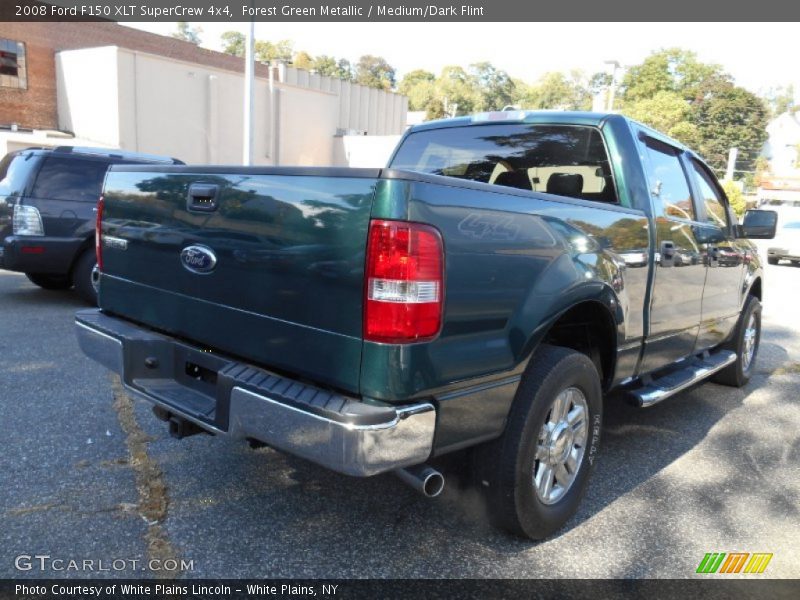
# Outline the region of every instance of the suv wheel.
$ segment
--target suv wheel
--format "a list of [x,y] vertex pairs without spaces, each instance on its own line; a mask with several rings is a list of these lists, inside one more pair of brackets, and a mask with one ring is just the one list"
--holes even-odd
[[518,388],[503,437],[474,449],[474,483],[485,492],[491,523],[515,534],[533,539],[543,539],[560,529],[573,516],[585,492],[599,445],[602,416],[602,396],[600,380],[595,365],[588,357],[571,349],[541,345],[534,354]]
[[733,351],[738,355],[736,361],[713,376],[712,381],[725,385],[736,387],[741,387],[748,383],[753,373],[760,341],[761,331],[761,304],[757,297],[750,295],[747,300],[733,335],[729,341],[724,344],[721,348]]
[[34,284],[44,289],[51,290],[64,290],[70,288],[72,284],[68,276],[64,276],[44,274],[26,273],[26,277]]
[[77,260],[73,268],[72,280],[76,291],[83,300],[92,305],[97,305],[97,293],[93,279],[93,274],[96,268],[96,258],[94,249],[91,248],[84,251]]

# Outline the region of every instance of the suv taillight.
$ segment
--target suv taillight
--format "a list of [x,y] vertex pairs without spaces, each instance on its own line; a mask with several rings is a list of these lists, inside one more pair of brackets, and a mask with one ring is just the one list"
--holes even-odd
[[102,195],[98,201],[96,209],[95,245],[97,268],[102,271],[103,266],[102,257],[102,221],[104,206],[104,199]]
[[14,235],[37,236],[43,236],[44,232],[41,214],[37,208],[19,204],[15,204],[13,212],[13,218],[12,226]]
[[364,317],[364,338],[368,341],[399,344],[430,340],[439,333],[442,321],[443,297],[443,246],[441,236],[435,228],[422,224],[399,221],[371,220],[369,228],[366,269],[366,287]]

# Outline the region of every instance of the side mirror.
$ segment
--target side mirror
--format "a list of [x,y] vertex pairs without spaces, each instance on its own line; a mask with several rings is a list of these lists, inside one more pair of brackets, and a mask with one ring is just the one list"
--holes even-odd
[[705,225],[697,225],[692,227],[696,242],[703,244],[716,244],[725,241],[726,237],[724,232],[720,227],[710,224]]
[[773,239],[776,234],[778,215],[776,211],[766,210],[748,210],[745,214],[741,228],[742,232],[742,237],[752,239]]

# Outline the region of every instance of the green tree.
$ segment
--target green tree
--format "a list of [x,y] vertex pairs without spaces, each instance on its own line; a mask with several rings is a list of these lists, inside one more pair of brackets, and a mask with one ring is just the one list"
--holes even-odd
[[640,99],[632,102],[626,102],[622,111],[626,115],[670,136],[689,146],[695,146],[701,141],[697,126],[691,122],[691,105],[674,91],[659,91],[653,97]]
[[234,55],[235,56],[244,57],[245,51],[246,38],[243,33],[236,31],[226,31],[221,34],[220,38],[223,44],[223,52]]
[[659,92],[673,92],[690,102],[696,101],[702,98],[704,88],[717,82],[728,82],[732,80],[719,65],[699,62],[694,52],[676,48],[671,48],[656,52],[647,57],[641,64],[630,67],[623,78],[620,88],[623,101],[634,101],[651,98]]
[[743,193],[738,184],[731,180],[723,182],[723,187],[731,207],[734,211],[737,217],[741,218],[746,210],[746,201]]
[[337,77],[343,80],[353,82],[355,77],[353,67],[348,59],[339,59],[337,62]]
[[337,74],[337,65],[336,60],[334,57],[326,55],[319,55],[313,59],[311,69],[317,73],[324,76],[335,77]]
[[793,85],[770,88],[763,98],[769,110],[770,117],[774,118],[781,114],[794,111],[795,107],[795,94]]
[[737,173],[754,171],[755,161],[767,137],[766,129],[768,114],[764,102],[752,93],[734,84],[732,78],[717,65],[700,62],[694,53],[674,48],[656,52],[628,70],[620,87],[621,104],[623,112],[670,135],[692,147],[704,156],[714,170],[724,172],[730,147],[739,148],[739,158],[736,165]]
[[560,72],[549,72],[540,77],[536,83],[528,87],[521,100],[521,104],[526,108],[539,109],[588,110],[591,106],[591,95],[588,85],[580,71],[573,71],[567,75]]
[[294,56],[292,62],[292,66],[299,69],[312,70],[314,62],[313,57],[308,53],[304,51],[298,51]]
[[199,27],[192,27],[186,22],[177,22],[177,31],[171,34],[172,38],[178,39],[192,43],[198,46],[201,42],[200,34],[202,33],[202,29]]
[[289,40],[281,40],[277,42],[273,42],[262,40],[257,40],[254,44],[254,49],[255,59],[259,62],[281,61],[287,63],[291,62],[294,53],[293,48],[293,43]]
[[489,62],[480,62],[470,65],[468,75],[474,91],[474,99],[473,110],[480,111],[502,110],[505,106],[513,104],[515,96],[515,86],[513,81],[505,71],[498,69]]
[[[445,66],[436,81],[437,100],[441,105],[442,116],[450,116],[454,114],[468,114],[475,111],[476,96],[473,82],[466,70],[459,66]],[[439,111],[432,105],[428,111],[435,113]]]
[[363,55],[359,60],[355,68],[355,80],[358,84],[387,91],[393,90],[395,83],[395,70],[384,58],[371,55]]
[[436,97],[435,74],[419,69],[410,72],[405,75],[398,86],[398,92],[409,98],[409,110],[416,111],[427,110],[428,106]]
[[716,84],[707,88],[703,99],[693,106],[691,119],[697,126],[699,138],[698,150],[715,170],[724,170],[727,163],[728,151],[735,146],[739,150],[736,166],[738,172],[754,171],[756,160],[767,138],[768,111],[762,100],[747,90],[729,83]]

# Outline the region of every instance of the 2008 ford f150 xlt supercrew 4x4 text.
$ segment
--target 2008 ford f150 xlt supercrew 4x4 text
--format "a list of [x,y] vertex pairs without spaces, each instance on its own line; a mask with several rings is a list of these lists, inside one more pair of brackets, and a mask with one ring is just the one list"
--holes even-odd
[[119,374],[127,391],[150,402],[176,438],[203,431],[269,445],[349,475],[365,476],[393,470],[430,496],[441,490],[443,476],[426,464],[436,456],[467,448],[475,484],[485,493],[491,521],[515,533],[538,539],[557,531],[576,510],[599,447],[603,400],[615,389],[641,406],[650,406],[706,378],[741,387],[751,376],[760,338],[761,264],[749,237],[774,236],[775,213],[751,210],[739,226],[714,175],[696,154],[665,136],[616,114],[504,112],[425,123],[406,132],[386,169],[115,166],[109,170],[98,210],[99,309],[78,312],[76,329],[83,352]]

